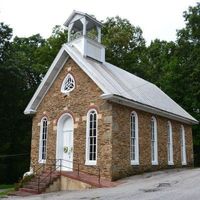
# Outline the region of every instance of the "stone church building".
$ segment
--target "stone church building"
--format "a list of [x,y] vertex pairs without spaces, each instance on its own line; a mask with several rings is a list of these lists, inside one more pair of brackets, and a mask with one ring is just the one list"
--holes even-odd
[[60,171],[72,171],[77,170],[77,166],[86,173],[90,173],[98,167],[100,169],[101,177],[110,180],[115,180],[119,178],[146,171],[151,171],[160,169],[180,167],[193,165],[193,156],[192,125],[199,122],[194,118],[155,85],[124,70],[105,61],[105,48],[101,43],[101,23],[87,14],[74,11],[67,20],[64,25],[68,28],[68,42],[63,45],[38,88],[29,103],[24,112],[28,115],[33,115],[31,153],[31,166],[51,165],[53,159],[55,165],[59,160]]

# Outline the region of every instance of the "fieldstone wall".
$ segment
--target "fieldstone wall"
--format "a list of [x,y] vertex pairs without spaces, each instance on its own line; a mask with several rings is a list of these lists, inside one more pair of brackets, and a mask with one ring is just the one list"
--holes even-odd
[[[150,125],[152,114],[137,110],[134,109],[138,114],[139,128],[139,147],[140,155],[139,160],[140,164],[137,166],[131,166],[130,161],[130,115],[133,109],[128,107],[105,101],[100,98],[102,92],[99,88],[80,68],[72,59],[68,59],[68,60],[38,107],[37,112],[33,118],[32,134],[31,165],[36,165],[36,169],[41,165],[38,163],[39,157],[40,121],[45,115],[48,119],[47,160],[56,159],[57,122],[61,115],[66,112],[70,113],[74,119],[74,164],[74,168],[77,168],[76,162],[81,163],[80,169],[86,172],[96,172],[97,175],[99,171],[91,167],[85,166],[86,131],[86,115],[88,110],[95,107],[98,112],[98,138],[97,161],[97,167],[101,167],[101,176],[107,179],[113,180],[134,174],[146,171],[150,171],[172,167],[182,167],[181,162],[180,127],[181,123],[171,120],[173,132],[174,166],[168,166],[167,159],[167,123],[168,119],[162,117],[156,116],[158,129],[158,166],[152,166],[151,161],[151,134]],[[63,95],[60,91],[63,80],[69,72],[74,76],[76,83],[76,88],[71,92],[69,96]],[[192,136],[191,126],[183,124],[185,129],[186,140],[187,158],[188,167],[189,166],[193,165]]]
[[[141,111],[117,104],[113,104],[113,130],[112,137],[113,135],[112,154],[112,176],[113,180],[117,179],[134,174],[141,173],[147,171],[151,171],[168,168],[182,167],[181,158],[180,128],[184,124],[185,131],[187,158],[187,166],[193,166],[193,162],[192,131],[191,126],[178,122],[171,120],[173,135],[173,151],[174,165],[170,166],[168,165],[167,154],[167,123],[169,119]],[[130,164],[130,115],[132,111],[136,112],[138,116],[139,142],[139,165],[134,165],[136,166]],[[153,115],[157,121],[157,125],[158,155],[158,165],[152,165],[151,160],[151,118]]]
[[[78,168],[76,162],[81,163],[80,169],[89,172],[94,172],[98,175],[98,171],[91,167],[84,167],[85,161],[86,135],[86,115],[89,109],[95,107],[98,112],[98,150],[97,148],[98,155],[97,166],[101,167],[101,176],[106,178],[111,179],[111,159],[112,150],[111,141],[112,125],[109,120],[111,116],[112,112],[112,106],[108,103],[100,98],[102,92],[97,86],[77,65],[71,58],[66,63],[56,79],[43,99],[37,110],[37,112],[33,118],[32,139],[31,157],[31,161],[32,165],[36,164],[37,169],[40,166],[38,162],[39,150],[40,126],[40,122],[44,115],[48,118],[48,123],[47,156],[47,160],[52,159],[56,159],[56,148],[57,126],[57,122],[59,118],[63,113],[68,112],[73,116],[75,122],[74,127],[74,168]],[[62,83],[64,79],[69,72],[74,76],[76,84],[76,88],[71,92],[69,96],[64,96],[60,91]]]

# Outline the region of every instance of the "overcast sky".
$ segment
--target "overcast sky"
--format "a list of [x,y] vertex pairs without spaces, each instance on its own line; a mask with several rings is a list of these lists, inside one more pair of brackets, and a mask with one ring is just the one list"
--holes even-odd
[[98,20],[104,20],[108,17],[112,17],[119,15],[120,17],[128,19],[133,25],[140,26],[143,31],[144,38],[149,42],[156,38],[169,41],[171,40],[175,40],[176,36],[176,30],[184,27],[183,11],[187,10],[189,6],[193,6],[196,5],[197,0],[0,0],[0,21],[10,25],[13,29],[14,35],[27,37],[37,33],[39,33],[45,38],[51,35],[52,29],[55,25],[62,25],[74,9],[83,12],[95,15]]

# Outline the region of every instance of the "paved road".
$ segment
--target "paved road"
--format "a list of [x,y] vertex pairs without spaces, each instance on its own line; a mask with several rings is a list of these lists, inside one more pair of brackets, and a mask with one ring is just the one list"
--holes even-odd
[[112,188],[107,188],[93,189],[81,191],[61,192],[45,194],[28,197],[23,198],[15,197],[11,197],[7,199],[17,200],[21,199],[26,200],[42,200],[46,199],[51,200],[200,200],[200,168],[195,169],[168,170],[158,172],[148,173],[141,175],[134,176],[121,180],[121,184],[116,187]]

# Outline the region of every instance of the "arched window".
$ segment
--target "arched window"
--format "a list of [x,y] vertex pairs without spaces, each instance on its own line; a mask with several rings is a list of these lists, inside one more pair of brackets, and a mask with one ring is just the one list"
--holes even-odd
[[173,139],[172,130],[172,126],[170,121],[168,121],[167,126],[167,144],[168,158],[168,165],[172,165],[174,164],[173,161]]
[[97,157],[97,123],[98,123],[97,118],[97,111],[94,109],[92,109],[88,111],[87,116],[86,136],[86,164],[89,165],[96,165]]
[[40,124],[40,138],[39,153],[39,161],[40,163],[44,163],[46,162],[47,150],[47,139],[48,129],[48,125],[47,118],[45,117],[43,117]]
[[151,157],[152,165],[157,165],[158,163],[158,158],[157,143],[157,122],[155,117],[152,117],[151,120]]
[[63,82],[61,88],[61,92],[65,94],[71,92],[73,89],[74,91],[75,85],[75,81],[73,76],[69,73],[68,73]]
[[130,131],[131,135],[130,133],[131,140],[130,145],[130,156],[131,164],[134,165],[138,165],[139,163],[139,146],[138,129],[138,117],[136,112],[132,112],[131,115],[130,120],[131,124]]
[[186,153],[185,137],[185,130],[183,125],[182,124],[180,130],[180,134],[181,148],[181,155],[182,165],[186,165],[187,164]]

